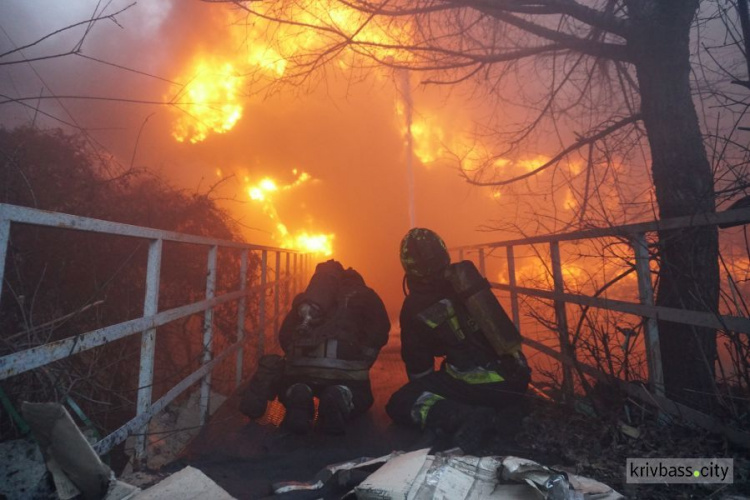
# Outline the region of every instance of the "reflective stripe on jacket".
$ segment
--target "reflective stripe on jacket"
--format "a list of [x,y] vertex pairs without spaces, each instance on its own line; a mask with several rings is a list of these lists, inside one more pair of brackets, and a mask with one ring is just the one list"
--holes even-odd
[[455,378],[470,384],[481,384],[502,382],[506,379],[495,371],[481,367],[477,367],[469,370],[460,371],[447,362],[445,368],[446,373]]
[[368,379],[369,370],[375,358],[363,360],[346,360],[337,358],[338,344],[338,339],[329,339],[322,342],[313,348],[302,348],[295,346],[287,360],[286,375],[307,375],[313,377],[333,379],[364,380]]

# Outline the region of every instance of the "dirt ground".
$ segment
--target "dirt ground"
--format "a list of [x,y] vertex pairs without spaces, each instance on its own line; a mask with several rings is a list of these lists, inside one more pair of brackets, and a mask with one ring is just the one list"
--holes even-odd
[[[528,395],[521,431],[510,438],[489,439],[480,451],[482,455],[513,455],[531,459],[553,468],[593,478],[607,484],[627,497],[635,499],[690,498],[735,498],[731,495],[750,495],[750,452],[732,447],[722,437],[675,424],[659,423],[652,412],[624,398],[608,397],[606,415],[593,415],[589,406],[581,402],[568,406],[554,404],[532,393]],[[394,450],[411,450],[431,443],[418,430],[402,428],[392,423],[384,410],[388,397],[406,381],[397,345],[389,345],[381,354],[371,374],[376,402],[368,413],[351,422],[344,436],[329,436],[316,432],[303,436],[293,435],[277,427],[283,416],[283,406],[273,402],[261,421],[251,421],[237,410],[238,395],[231,399],[222,407],[179,460],[167,468],[175,470],[187,464],[199,468],[237,499],[263,498],[272,494],[272,484],[281,481],[309,481],[325,466],[366,456],[373,457],[383,456]],[[637,485],[625,483],[625,459],[637,457],[699,457],[734,458],[734,485]],[[292,498],[308,498],[304,494]]]
[[[601,416],[588,415],[590,408],[580,403],[571,408],[535,399],[531,401],[528,415],[524,420],[523,429],[512,444],[529,458],[569,472],[591,477],[611,486],[629,499],[655,499],[730,498],[734,495],[750,496],[750,450],[734,447],[722,436],[699,429],[686,427],[675,422],[669,423],[659,422],[655,414],[623,398],[620,405],[608,408],[608,414]],[[626,484],[625,479],[626,458],[734,458],[734,485],[718,484],[688,485]],[[501,445],[492,450],[495,454],[504,454]]]

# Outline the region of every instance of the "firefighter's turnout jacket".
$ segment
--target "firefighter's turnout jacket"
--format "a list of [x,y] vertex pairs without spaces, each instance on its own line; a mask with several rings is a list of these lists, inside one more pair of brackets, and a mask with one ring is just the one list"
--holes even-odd
[[[280,344],[286,355],[285,376],[297,376],[324,381],[366,381],[369,377],[369,371],[381,348],[387,343],[390,323],[384,304],[375,291],[367,287],[361,275],[351,268],[345,270],[334,260],[319,265],[306,291],[294,298],[291,312],[284,319],[279,332]],[[296,312],[306,302],[315,304],[321,317],[311,325],[304,324],[303,318]]]
[[433,372],[434,357],[445,357],[444,370],[451,376],[469,383],[503,382],[502,372],[509,373],[518,369],[517,360],[509,356],[505,359],[497,355],[463,302],[449,282],[444,279],[428,281],[407,275],[408,294],[404,301],[400,315],[402,354],[410,380]]

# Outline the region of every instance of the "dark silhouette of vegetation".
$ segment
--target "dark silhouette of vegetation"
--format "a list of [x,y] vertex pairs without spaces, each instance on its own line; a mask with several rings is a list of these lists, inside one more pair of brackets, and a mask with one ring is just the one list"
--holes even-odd
[[[30,226],[12,226],[0,312],[0,356],[142,316],[148,244],[146,240]],[[91,154],[84,138],[57,130],[45,131],[27,127],[0,131],[0,202],[228,240],[240,240],[238,228],[207,194],[188,193],[174,188],[146,170],[128,170],[114,177],[100,154]],[[0,387],[15,405],[21,400],[65,402],[72,398],[104,436],[134,415],[140,355],[140,337],[135,335],[2,381]],[[158,328],[153,399],[199,366],[202,353],[201,320],[195,316]],[[193,245],[166,244],[162,260],[160,311],[205,298],[206,276],[206,248]],[[233,342],[236,329],[236,304],[216,309],[214,349]],[[218,293],[238,287],[239,254],[219,252]],[[0,412],[0,434],[7,439],[19,432],[7,412]],[[214,379],[215,390],[227,389],[234,377],[220,373]],[[251,259],[250,273],[254,272],[256,259]]]

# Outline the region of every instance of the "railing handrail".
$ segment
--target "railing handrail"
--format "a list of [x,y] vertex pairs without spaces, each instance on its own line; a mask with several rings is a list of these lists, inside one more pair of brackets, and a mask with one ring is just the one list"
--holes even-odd
[[589,296],[583,294],[559,293],[554,291],[518,286],[512,287],[508,284],[490,281],[491,288],[507,292],[513,290],[524,295],[545,299],[592,307],[650,318],[700,327],[731,330],[740,333],[750,334],[750,318],[738,316],[720,315],[703,311],[696,311],[644,304],[628,301]]
[[739,224],[750,223],[750,207],[727,210],[722,212],[701,214],[607,227],[587,229],[562,233],[554,233],[546,235],[537,235],[519,239],[496,241],[484,243],[451,247],[452,251],[462,251],[484,248],[491,248],[526,245],[598,238],[612,236],[632,236],[645,233],[711,225],[728,224]]
[[[564,394],[569,397],[573,391],[573,368],[592,376],[614,382],[629,394],[671,415],[684,418],[702,427],[723,432],[730,440],[750,449],[750,434],[725,424],[709,416],[665,397],[658,330],[658,319],[696,326],[750,333],[750,318],[725,315],[716,312],[685,310],[655,305],[649,262],[650,258],[645,233],[674,230],[690,227],[721,225],[731,226],[750,223],[750,207],[725,211],[615,226],[453,247],[448,250],[458,253],[460,261],[468,251],[476,251],[481,273],[486,276],[486,249],[505,248],[508,265],[508,283],[499,283],[489,279],[492,289],[510,292],[512,319],[520,331],[519,294],[553,301],[560,345],[559,351],[531,339],[524,339],[525,344],[558,360],[562,365]],[[576,360],[569,342],[566,310],[565,305],[570,303],[641,316],[644,322],[644,335],[651,392],[643,388],[636,388],[593,367]],[[609,237],[626,237],[634,252],[635,268],[638,284],[639,302],[616,300],[582,294],[567,293],[565,289],[559,247],[559,242]],[[514,247],[535,244],[549,244],[554,289],[549,290],[519,286],[516,281]]]
[[147,239],[160,239],[165,241],[240,249],[256,250],[279,251],[292,254],[301,252],[294,249],[260,245],[195,235],[116,222],[20,206],[0,203],[0,221],[7,221],[24,224],[67,229]]
[[[141,334],[141,353],[136,416],[97,443],[94,449],[102,454],[146,426],[152,417],[192,385],[200,380],[200,420],[202,425],[208,416],[211,375],[214,366],[233,352],[237,352],[235,385],[239,386],[241,381],[243,352],[245,341],[254,339],[244,334],[245,298],[255,293],[260,293],[258,327],[253,333],[257,337],[258,355],[262,355],[264,333],[269,324],[266,317],[266,290],[273,290],[273,315],[270,319],[277,325],[282,311],[279,299],[281,285],[285,285],[289,300],[307,273],[311,262],[310,255],[294,250],[180,233],[0,203],[0,285],[3,284],[7,251],[9,245],[11,224],[31,225],[144,239],[149,241],[143,316],[0,357],[0,380],[34,369],[125,337]],[[156,327],[202,312],[204,316],[202,365],[172,387],[157,401],[152,401],[153,370]],[[158,309],[163,241],[207,246],[206,298],[162,312]],[[214,325],[213,311],[216,306],[237,301],[237,341],[216,354],[211,351]],[[241,250],[239,289],[216,296],[217,252],[220,247]],[[260,270],[259,283],[247,286],[248,256],[251,251],[260,251]],[[136,440],[136,464],[140,465],[146,458],[146,442],[144,433],[139,433]],[[276,252],[273,280],[268,280],[268,252]],[[286,265],[282,276],[281,253],[286,255]],[[294,255],[294,269],[290,267],[290,255]]]

